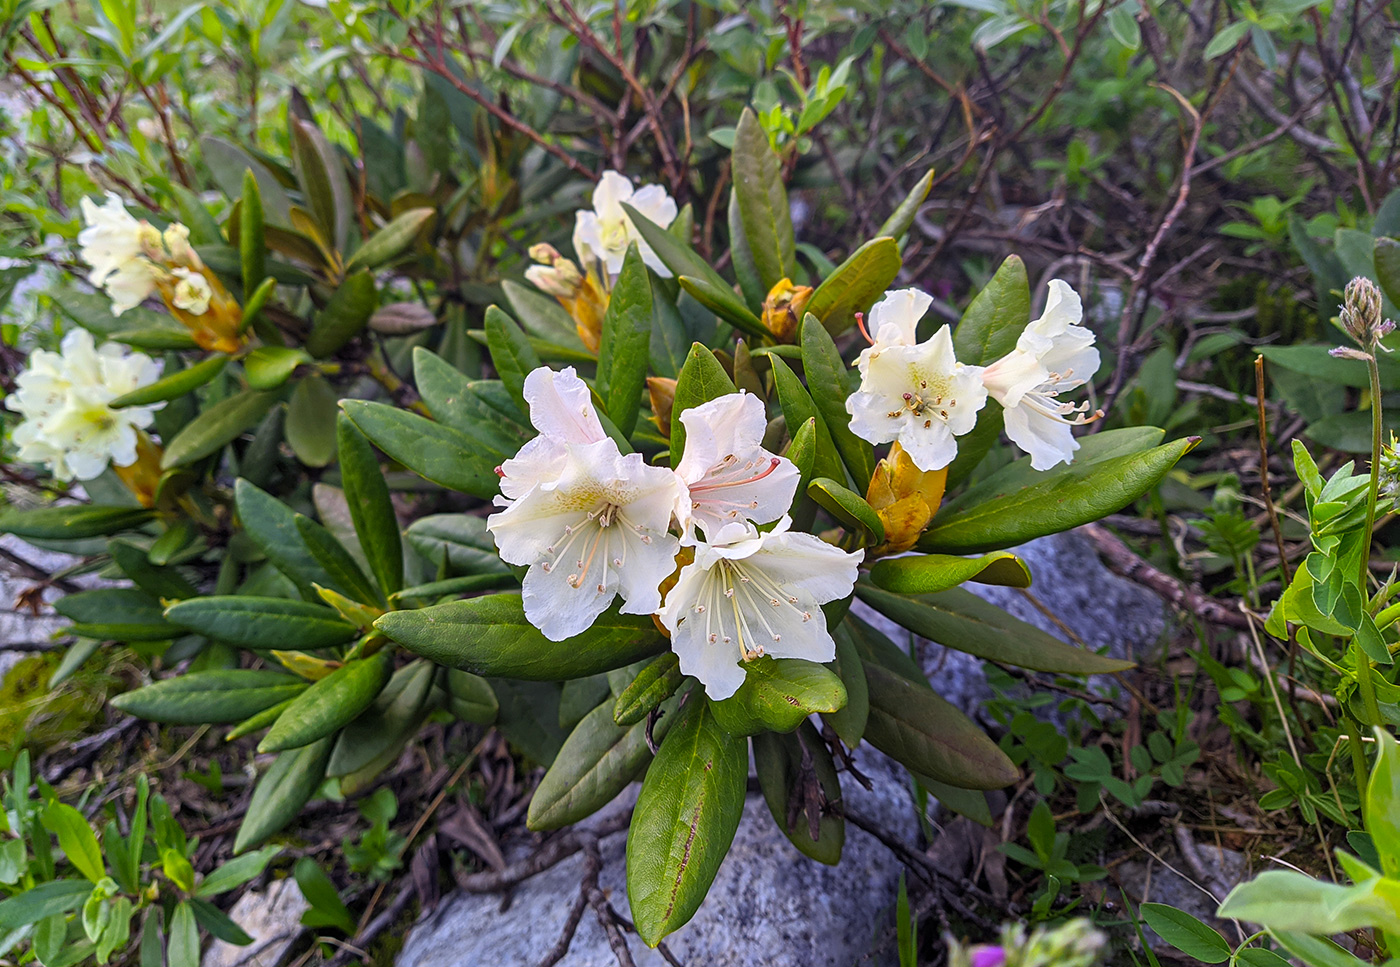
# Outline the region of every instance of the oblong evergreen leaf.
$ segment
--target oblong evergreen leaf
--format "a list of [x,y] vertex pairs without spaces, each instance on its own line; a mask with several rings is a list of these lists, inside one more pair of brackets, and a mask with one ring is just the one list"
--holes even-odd
[[370,657],[349,661],[302,692],[282,714],[259,744],[260,752],[278,751],[306,746],[335,732],[352,721],[374,701],[389,680],[391,665],[388,653],[380,652]]
[[718,725],[704,700],[689,702],[647,770],[628,834],[626,881],[631,914],[641,939],[651,948],[689,921],[702,903],[737,830],[744,808],[748,760],[746,739],[730,735]]
[[127,713],[146,720],[170,724],[205,724],[238,722],[299,695],[309,687],[305,681],[279,671],[240,669],[218,669],[186,673],[112,697],[111,704]]
[[931,594],[905,595],[882,590],[863,581],[857,585],[856,594],[864,602],[917,635],[978,657],[1039,671],[1075,674],[1101,674],[1127,670],[1135,666],[1130,662],[1112,658],[1069,645],[961,588],[953,588]]
[[331,608],[309,602],[289,599],[239,595],[215,595],[184,600],[166,609],[165,616],[171,622],[183,628],[231,645],[257,650],[286,649],[293,646],[300,650],[312,650],[344,644],[356,636],[358,630]]
[[537,681],[560,681],[605,672],[661,653],[668,645],[649,616],[621,615],[614,606],[598,618],[586,632],[563,641],[550,641],[526,619],[520,593],[497,593],[412,611],[391,612],[379,617],[374,627],[411,650],[440,664],[486,676]]

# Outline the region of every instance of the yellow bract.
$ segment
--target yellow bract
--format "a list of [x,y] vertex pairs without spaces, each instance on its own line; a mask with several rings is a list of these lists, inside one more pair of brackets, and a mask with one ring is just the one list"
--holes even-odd
[[885,528],[885,543],[870,551],[870,558],[909,550],[928,526],[940,506],[946,484],[947,470],[921,471],[897,441],[892,446],[888,455],[877,464],[866,497],[867,501],[876,512]]
[[789,341],[796,332],[806,306],[814,291],[812,287],[794,285],[789,278],[784,278],[773,286],[764,302],[761,320],[764,326],[781,341]]

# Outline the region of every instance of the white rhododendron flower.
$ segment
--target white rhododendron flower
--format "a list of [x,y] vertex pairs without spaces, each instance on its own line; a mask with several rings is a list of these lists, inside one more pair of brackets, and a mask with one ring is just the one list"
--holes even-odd
[[138,430],[149,426],[161,404],[113,409],[108,405],[114,399],[156,381],[162,366],[139,352],[126,354],[124,348],[110,342],[97,349],[89,331],[77,329],[64,336],[59,354],[37,349],[31,355],[26,370],[17,377],[15,392],[5,399],[6,407],[24,417],[12,434],[22,461],[46,464],[58,480],[88,480],[100,475],[109,463],[126,467],[137,460]]
[[109,192],[103,205],[98,207],[90,198],[84,198],[80,205],[86,227],[79,234],[80,257],[91,267],[88,282],[104,289],[113,301],[113,315],[119,315],[150,297],[156,290],[157,270],[146,254],[161,245],[161,233],[146,222],[137,220],[127,212],[119,196]]
[[593,193],[593,210],[577,211],[573,242],[576,255],[585,267],[594,260],[605,265],[607,276],[615,276],[620,272],[629,243],[637,242],[644,263],[665,279],[672,275],[643,238],[620,205],[627,203],[651,221],[663,228],[669,227],[678,214],[677,204],[662,186],[653,185],[637,190],[629,179],[618,172],[610,170],[604,172]]
[[933,297],[916,288],[887,291],[882,299],[873,305],[866,319],[865,325],[873,343],[861,352],[856,360],[859,373],[865,374],[870,362],[887,349],[899,346],[914,346],[917,341],[916,331],[917,325],[932,303]]
[[789,510],[801,473],[794,463],[761,447],[767,423],[763,402],[754,395],[734,392],[685,411],[680,418],[686,430],[684,451],[675,471],[688,488],[688,497],[678,506],[676,515],[687,543],[694,541],[696,524],[711,538],[726,524],[745,519],[759,524],[776,520]]
[[874,444],[898,441],[919,469],[925,471],[939,470],[951,463],[957,452],[956,436],[968,433],[975,426],[977,413],[985,403],[988,392],[981,381],[981,367],[964,365],[956,360],[949,327],[943,326],[928,340],[918,345],[892,345],[866,361],[859,390],[846,399],[846,410],[852,416],[851,431]]
[[1087,403],[1077,405],[1059,400],[1059,395],[1085,384],[1099,369],[1100,355],[1094,346],[1095,334],[1081,325],[1082,311],[1080,296],[1065,282],[1057,279],[1049,282],[1050,294],[1043,315],[1028,325],[1018,339],[1016,349],[981,372],[986,391],[1005,408],[1005,429],[1008,437],[1030,456],[1032,468],[1046,471],[1061,462],[1070,463],[1079,446],[1071,427],[1090,421]]
[[180,280],[175,286],[172,300],[175,306],[194,315],[201,315],[208,311],[210,301],[213,295],[213,291],[207,280],[202,274],[183,267],[178,267],[172,270],[172,274]]
[[696,543],[694,562],[683,568],[658,617],[671,634],[672,646],[679,658],[681,673],[698,678],[710,699],[721,700],[735,694],[746,674],[741,662],[765,655],[829,663],[835,656],[835,646],[820,605],[849,596],[853,588],[862,554],[844,552],[809,534],[789,532],[790,519],[784,516],[772,531],[760,534],[750,523],[735,521],[722,527],[712,541]]
[[538,367],[526,376],[523,389],[531,420],[539,434],[499,468],[503,499],[497,498],[498,505],[508,506],[508,501],[522,497],[536,485],[557,479],[567,461],[567,445],[595,444],[607,438],[592,403],[589,388],[571,366],[557,373],[546,367]]
[[550,640],[561,641],[587,630],[619,593],[623,599],[622,613],[653,615],[661,604],[659,583],[673,572],[680,541],[668,533],[672,512],[684,489],[671,469],[647,466],[641,454],[622,455],[613,439],[586,444],[563,444],[563,459],[557,477],[539,483],[500,512],[489,516],[487,525],[505,562],[530,566],[523,582],[523,604],[526,618]]

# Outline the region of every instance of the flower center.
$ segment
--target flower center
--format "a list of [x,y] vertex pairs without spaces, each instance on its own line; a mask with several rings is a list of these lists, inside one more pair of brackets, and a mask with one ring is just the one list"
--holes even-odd
[[[596,586],[597,593],[606,593],[608,567],[621,568],[626,564],[628,544],[627,528],[634,529],[643,544],[652,544],[652,538],[645,528],[628,521],[620,504],[604,502],[574,523],[566,526],[562,535],[544,551],[553,558],[540,563],[540,567],[546,573],[551,573],[578,544],[574,566],[566,581],[571,588],[579,589],[589,582],[589,575],[595,561],[601,565],[601,571]],[[617,550],[612,549],[616,538]]]
[[949,418],[949,410],[957,406],[957,399],[948,395],[949,390],[946,382],[939,381],[931,388],[928,379],[919,378],[916,390],[902,394],[903,409],[888,411],[887,417],[893,419],[898,417],[906,411],[917,421],[922,419],[924,428],[931,428],[933,418],[936,417],[946,422]]
[[[775,630],[768,616],[773,609],[788,608],[799,614],[803,623],[812,620],[812,613],[799,608],[798,598],[779,588],[761,569],[746,567],[739,561],[720,559],[712,569],[691,611],[697,620],[704,619],[706,641],[710,644],[738,645],[743,660],[748,661],[764,656],[766,642],[779,643],[782,635]],[[678,624],[691,617],[684,615]]]

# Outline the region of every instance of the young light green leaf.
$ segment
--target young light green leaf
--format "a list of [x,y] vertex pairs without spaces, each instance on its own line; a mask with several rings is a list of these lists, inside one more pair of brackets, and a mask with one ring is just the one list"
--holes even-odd
[[1189,913],[1168,905],[1157,903],[1143,903],[1139,908],[1144,921],[1165,941],[1198,961],[1208,964],[1220,963],[1229,959],[1233,951],[1231,946],[1218,932]]
[[85,817],[73,807],[55,800],[48,803],[41,815],[42,826],[57,837],[59,846],[75,868],[95,885],[106,877],[104,862],[97,839]]

